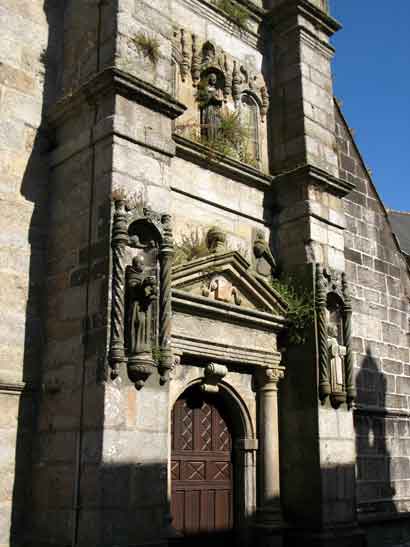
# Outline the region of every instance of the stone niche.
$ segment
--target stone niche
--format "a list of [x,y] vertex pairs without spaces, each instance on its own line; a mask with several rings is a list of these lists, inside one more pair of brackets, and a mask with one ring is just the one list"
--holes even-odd
[[186,141],[194,143],[198,146],[204,146],[240,162],[264,172],[268,170],[266,116],[269,105],[269,98],[265,82],[261,73],[230,55],[212,41],[202,39],[188,30],[183,28],[174,30],[173,53],[174,83],[174,93],[177,99],[187,106],[187,111],[181,116],[175,126],[175,134],[177,143],[182,140],[186,146]]
[[316,306],[317,328],[319,344],[319,397],[323,405],[328,398],[335,409],[346,402],[350,409],[356,395],[353,377],[352,332],[351,320],[352,308],[349,290],[345,274],[323,268],[317,263],[316,270]]

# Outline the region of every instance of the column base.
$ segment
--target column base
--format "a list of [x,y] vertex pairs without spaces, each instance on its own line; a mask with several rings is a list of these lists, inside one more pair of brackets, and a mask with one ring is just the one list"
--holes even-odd
[[322,530],[300,529],[296,529],[288,528],[285,536],[284,547],[292,547],[295,545],[302,545],[305,547],[366,547],[365,533],[355,524],[350,525],[328,527]]
[[284,527],[285,527],[281,510],[279,503],[263,507],[257,511],[255,518],[254,530],[257,547],[283,547],[284,543]]

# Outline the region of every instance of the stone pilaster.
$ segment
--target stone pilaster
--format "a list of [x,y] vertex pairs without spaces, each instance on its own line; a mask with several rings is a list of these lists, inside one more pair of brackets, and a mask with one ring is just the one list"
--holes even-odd
[[[301,0],[271,1],[270,29],[272,69],[270,82],[271,104],[271,167],[276,176],[273,184],[278,212],[276,217],[278,253],[286,271],[290,272],[314,295],[315,263],[340,273],[345,272],[344,235],[345,222],[342,198],[352,190],[353,185],[340,177],[336,143],[334,102],[332,85],[331,62],[334,51],[329,38],[341,27],[329,14],[327,2]],[[337,410],[320,403],[320,397],[327,388],[323,372],[327,370],[326,352],[320,351],[321,341],[316,339],[317,333],[312,330],[307,344],[302,347],[289,348],[286,359],[287,373],[280,392],[281,410],[281,460],[283,512],[288,523],[303,530],[302,536],[307,545],[328,544],[354,545],[362,539],[356,532],[354,463],[355,457],[353,418],[346,405]],[[325,383],[319,385],[320,376]]]

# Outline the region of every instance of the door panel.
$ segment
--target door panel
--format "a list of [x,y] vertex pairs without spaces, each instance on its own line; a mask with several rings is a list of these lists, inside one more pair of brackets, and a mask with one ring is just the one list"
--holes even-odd
[[171,462],[172,494],[171,507],[174,527],[185,536],[217,533],[233,529],[233,497],[232,436],[225,416],[214,396],[204,395],[198,390],[191,390],[176,402],[172,415],[172,457]]

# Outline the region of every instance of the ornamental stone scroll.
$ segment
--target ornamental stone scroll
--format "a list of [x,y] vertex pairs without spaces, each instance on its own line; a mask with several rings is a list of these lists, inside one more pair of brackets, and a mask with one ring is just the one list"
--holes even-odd
[[171,277],[172,258],[174,253],[171,219],[170,215],[161,215],[147,208],[131,207],[127,204],[125,194],[118,193],[113,199],[114,205],[112,236],[112,282],[111,329],[109,361],[112,380],[118,377],[121,365],[126,364],[129,378],[135,385],[137,389],[141,389],[151,374],[157,369],[161,384],[166,383],[173,361],[171,345]]

